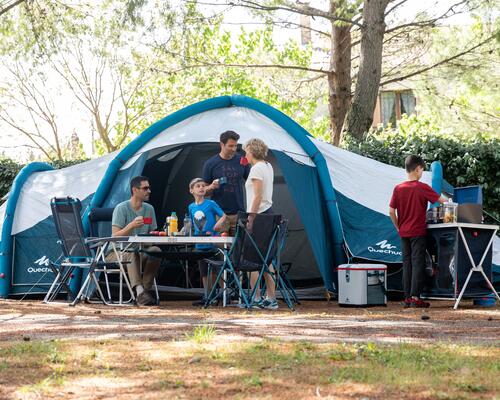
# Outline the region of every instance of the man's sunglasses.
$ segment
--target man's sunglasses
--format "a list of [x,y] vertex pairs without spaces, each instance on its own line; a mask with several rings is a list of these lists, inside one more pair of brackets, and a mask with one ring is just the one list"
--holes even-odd
[[147,191],[151,191],[151,187],[149,186],[145,186],[143,187],[139,187],[140,190]]

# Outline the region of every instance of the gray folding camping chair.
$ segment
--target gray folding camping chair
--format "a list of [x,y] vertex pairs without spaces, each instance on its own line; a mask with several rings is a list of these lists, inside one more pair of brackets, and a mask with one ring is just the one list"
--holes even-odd
[[[111,237],[112,230],[111,225],[114,208],[94,208],[89,212],[90,232],[91,237],[98,238],[104,236]],[[149,252],[145,249],[138,250],[134,249],[128,251],[147,254],[148,256],[160,258],[164,260],[168,259],[169,254],[173,257],[169,259],[177,259],[179,258],[175,253],[158,252]],[[111,293],[110,282],[106,273],[104,276],[108,298],[111,299]],[[156,298],[158,305],[160,299],[157,282],[155,277],[154,282],[154,287]],[[142,257],[140,262],[141,266],[141,273],[142,271]],[[105,225],[109,223],[109,227]]]
[[[80,200],[70,197],[53,198],[50,203],[56,229],[62,249],[62,254],[59,263],[50,265],[56,276],[50,288],[45,297],[44,302],[52,302],[64,288],[73,299],[72,306],[83,299],[90,300],[90,292],[91,284],[95,285],[96,291],[101,301],[106,305],[125,304],[120,300],[118,304],[105,297],[99,285],[98,276],[101,272],[105,274],[116,273],[124,280],[129,291],[131,300],[135,300],[129,281],[122,262],[105,262],[104,258],[108,241],[101,239],[85,239],[81,216],[81,204]],[[75,297],[71,292],[69,281],[76,269],[81,269],[88,274],[79,292]]]
[[[109,237],[111,236],[111,224],[113,212],[114,208],[100,208],[96,207],[91,209],[88,216],[89,221],[90,235],[91,238]],[[108,299],[109,303],[112,301],[110,284],[107,272],[104,277]],[[105,225],[109,223],[109,227]]]

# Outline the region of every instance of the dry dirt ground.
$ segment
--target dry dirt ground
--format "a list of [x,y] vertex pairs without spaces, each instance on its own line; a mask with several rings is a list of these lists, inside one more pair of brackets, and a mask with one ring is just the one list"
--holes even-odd
[[164,302],[158,307],[141,308],[137,307],[110,307],[93,304],[80,304],[72,308],[63,303],[47,305],[37,301],[0,300],[0,341],[59,339],[91,339],[95,340],[116,338],[131,339],[145,338],[166,340],[179,338],[201,324],[213,325],[217,331],[217,336],[227,341],[256,340],[265,338],[292,341],[304,340],[318,343],[337,342],[362,342],[371,341],[385,343],[403,342],[424,343],[439,341],[469,344],[493,345],[500,344],[500,308],[476,308],[466,301],[456,310],[452,309],[453,302],[445,301],[433,301],[431,309],[403,309],[400,303],[392,302],[386,307],[362,308],[341,308],[335,302],[305,301],[293,313],[283,306],[277,311],[247,311],[236,308],[213,307],[208,309],[195,308],[188,302]]
[[255,399],[416,400],[496,400],[499,390],[498,377],[500,353],[500,308],[474,308],[467,302],[454,312],[451,302],[434,302],[429,310],[403,309],[399,303],[391,302],[388,307],[364,308],[341,308],[335,303],[305,301],[292,312],[283,307],[277,312],[254,311],[216,307],[205,310],[191,306],[190,302],[163,302],[160,307],[142,308],[80,304],[73,308],[64,303],[47,305],[37,301],[0,300],[0,399],[30,400],[35,399],[115,400],[184,399]]

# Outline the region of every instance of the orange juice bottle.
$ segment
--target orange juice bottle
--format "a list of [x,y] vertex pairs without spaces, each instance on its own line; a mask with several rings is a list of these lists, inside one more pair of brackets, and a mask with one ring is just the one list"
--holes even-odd
[[176,213],[177,212],[172,212],[170,218],[170,235],[174,236],[178,231],[178,219]]

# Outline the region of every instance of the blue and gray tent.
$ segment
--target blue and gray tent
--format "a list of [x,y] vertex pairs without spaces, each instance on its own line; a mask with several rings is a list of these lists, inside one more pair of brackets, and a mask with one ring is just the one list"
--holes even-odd
[[[92,207],[111,207],[129,198],[129,179],[136,175],[148,175],[153,191],[150,201],[155,208],[159,225],[173,211],[183,216],[191,199],[187,189],[189,180],[200,175],[204,161],[218,152],[219,134],[228,129],[240,133],[242,143],[253,137],[262,138],[270,148],[270,161],[275,169],[274,210],[290,219],[290,232],[282,258],[285,263],[292,263],[290,276],[298,286],[320,286],[329,291],[335,291],[335,267],[348,259],[367,260],[389,264],[401,262],[400,240],[388,216],[388,203],[394,186],[405,179],[405,171],[338,148],[314,138],[296,122],[271,106],[244,96],[222,96],[197,103],[176,112],[153,124],[121,151],[67,168],[55,170],[43,163],[34,163],[25,167],[15,179],[7,201],[0,207],[0,298],[10,294],[45,293],[53,277],[49,270],[49,262],[58,259],[60,251],[49,205],[51,197],[68,195],[82,199],[84,224],[88,227],[87,214]],[[424,173],[423,181],[432,184],[432,173]],[[496,241],[494,262],[499,263]],[[75,276],[73,286],[79,286],[79,277]],[[393,285],[400,286],[399,274]]]

